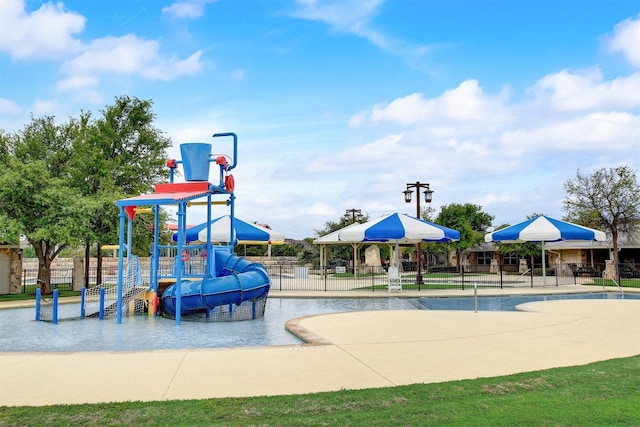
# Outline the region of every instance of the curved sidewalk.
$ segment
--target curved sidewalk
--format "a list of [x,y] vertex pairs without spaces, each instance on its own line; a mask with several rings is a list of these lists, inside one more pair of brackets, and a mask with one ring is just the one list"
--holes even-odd
[[319,315],[289,321],[291,330],[317,343],[290,346],[117,352],[29,353],[0,353],[0,406],[90,403],[117,401],[143,401],[310,393],[335,390],[369,388],[495,376],[572,365],[640,354],[640,300],[567,300],[530,303],[521,306],[522,312],[413,311],[373,311]]

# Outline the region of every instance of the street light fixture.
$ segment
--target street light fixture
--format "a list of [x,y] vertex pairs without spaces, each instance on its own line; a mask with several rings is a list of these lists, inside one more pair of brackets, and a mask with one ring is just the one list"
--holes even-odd
[[[404,192],[405,203],[411,203],[413,191],[410,189],[416,189],[417,193],[416,202],[416,218],[421,220],[420,193],[421,189],[423,189],[424,199],[426,203],[430,203],[432,200],[433,189],[431,191],[428,183],[420,183],[419,181],[415,183],[407,183],[407,188]],[[416,283],[418,286],[418,290],[420,290],[420,285],[423,284],[423,280],[421,268],[421,241],[417,245],[417,254],[416,258],[417,264],[417,270]]]
[[347,209],[344,216],[345,220],[349,220],[349,216],[351,216],[351,223],[355,223],[357,219],[359,222],[362,217],[361,210],[352,208],[353,209]]

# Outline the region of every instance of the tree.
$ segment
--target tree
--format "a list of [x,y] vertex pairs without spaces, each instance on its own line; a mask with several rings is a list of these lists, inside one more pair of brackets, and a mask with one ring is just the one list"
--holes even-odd
[[19,237],[21,233],[21,224],[9,217],[4,213],[0,213],[0,245],[5,244],[17,245],[19,242]]
[[626,166],[620,166],[613,168],[602,168],[595,171],[590,175],[584,175],[578,170],[574,179],[567,180],[564,185],[566,195],[563,201],[563,208],[567,214],[566,219],[590,227],[606,230],[612,239],[613,253],[613,260],[615,265],[619,265],[618,248],[618,238],[621,233],[631,237],[637,233],[640,227],[640,195],[636,172]]
[[[19,244],[19,237],[22,231],[21,225],[20,223],[3,212],[0,212],[0,244]],[[0,130],[0,162],[6,167],[10,160],[9,146],[10,144],[8,135],[4,131]]]
[[494,217],[482,211],[482,207],[478,205],[468,203],[464,204],[456,204],[444,205],[437,217],[435,222],[441,225],[460,231],[461,237],[459,241],[447,244],[447,247],[453,248],[456,252],[457,256],[457,263],[459,268],[466,250],[484,241],[484,236],[491,224]]
[[12,158],[5,172],[0,175],[0,186],[1,214],[15,221],[20,229],[34,249],[39,261],[38,278],[45,283],[50,283],[51,274],[50,269],[51,263],[64,248],[71,244],[80,243],[77,237],[83,234],[83,213],[81,197],[60,178],[51,176],[42,161],[22,163]]
[[[116,97],[114,104],[106,107],[101,111],[102,115],[91,123],[89,130],[76,140],[72,171],[73,184],[79,188],[83,195],[92,198],[92,209],[87,209],[86,213],[90,226],[84,238],[86,247],[85,253],[88,259],[91,243],[98,243],[97,260],[98,258],[97,282],[101,281],[102,253],[99,249],[102,244],[112,244],[118,241],[118,211],[113,202],[117,199],[134,196],[150,191],[155,183],[167,180],[169,172],[165,165],[167,157],[166,150],[172,143],[159,129],[153,126],[154,115],[151,101],[125,96]],[[153,238],[153,225],[148,216],[139,215],[134,222],[132,253],[147,255],[149,246]]]
[[[0,172],[0,221],[24,233],[39,258],[38,278],[49,284],[51,263],[66,246],[105,239],[112,243],[118,234],[118,213],[113,201],[119,198],[143,193],[151,189],[153,183],[169,175],[164,165],[170,140],[152,125],[151,102],[120,96],[113,105],[105,108],[102,119],[92,120],[90,113],[81,113],[79,118],[70,118],[67,123],[56,124],[54,117],[35,118],[21,131],[10,134],[0,131],[0,157],[6,166]],[[149,222],[137,221],[136,231],[150,237]],[[140,249],[148,252],[148,244],[143,244]]]
[[73,119],[64,124],[57,125],[52,117],[33,119],[22,132],[8,135],[4,139],[7,144],[6,167],[0,171],[0,213],[13,221],[20,229],[34,249],[39,261],[38,278],[45,283],[50,283],[50,267],[53,260],[67,245],[79,242],[78,236],[82,235],[84,227],[81,195],[70,185],[68,167],[73,152],[72,144],[82,124]]

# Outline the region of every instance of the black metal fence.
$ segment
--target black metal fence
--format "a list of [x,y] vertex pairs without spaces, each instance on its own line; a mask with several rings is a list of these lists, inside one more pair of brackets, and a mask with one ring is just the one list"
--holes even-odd
[[[604,264],[583,266],[575,264],[554,264],[545,268],[544,275],[540,264],[521,272],[518,266],[509,265],[487,266],[430,266],[423,269],[422,280],[418,279],[416,271],[407,270],[412,266],[404,266],[401,276],[403,289],[421,290],[456,289],[462,290],[474,287],[493,288],[559,286],[601,282],[605,268]],[[288,265],[266,265],[271,281],[272,290],[321,291],[388,291],[389,277],[385,268],[381,267],[361,266],[354,270],[352,267],[330,267],[317,268],[290,264]],[[640,264],[626,264],[619,265],[617,283],[628,286],[640,287]],[[72,290],[72,268],[53,268],[49,290]],[[22,293],[34,294],[39,286],[36,269],[24,269]],[[117,283],[117,268],[111,267],[102,271],[102,283]],[[143,282],[148,282],[148,264],[142,267]],[[90,286],[95,285],[95,266],[90,271]]]
[[[556,286],[599,282],[603,275],[604,265],[583,267],[572,264],[556,264],[545,268],[544,273],[541,265],[520,272],[518,266],[463,266],[459,268],[454,266],[446,266],[424,267],[420,280],[415,270],[408,272],[406,264],[401,275],[403,289],[420,290],[458,289],[462,290],[475,287],[492,288],[506,288]],[[389,277],[385,268],[365,266],[354,269],[350,267],[313,268],[293,265],[266,266],[272,282],[272,290],[329,291],[359,291],[368,290],[373,291],[388,291]],[[639,287],[640,285],[640,267],[637,274]]]

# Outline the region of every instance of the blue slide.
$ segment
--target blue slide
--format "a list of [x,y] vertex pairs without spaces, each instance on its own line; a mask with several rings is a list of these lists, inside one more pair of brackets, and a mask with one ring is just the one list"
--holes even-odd
[[197,312],[229,304],[234,304],[238,305],[244,301],[258,300],[266,296],[270,287],[270,281],[267,271],[263,265],[249,261],[232,253],[216,250],[214,254],[215,268],[215,277],[198,280],[184,280],[178,285],[172,285],[165,290],[162,295],[162,307],[165,314],[175,317],[176,309],[176,293],[178,288],[180,289],[181,303],[181,315]]

